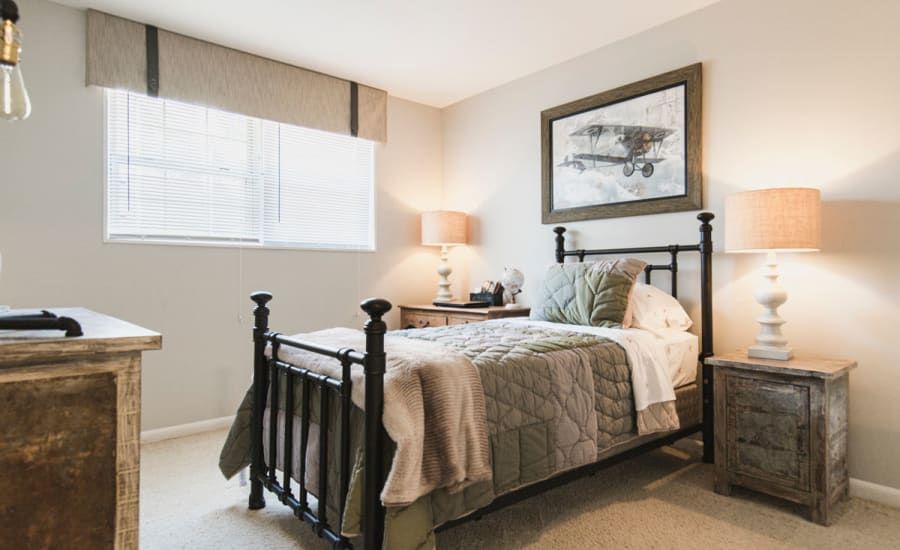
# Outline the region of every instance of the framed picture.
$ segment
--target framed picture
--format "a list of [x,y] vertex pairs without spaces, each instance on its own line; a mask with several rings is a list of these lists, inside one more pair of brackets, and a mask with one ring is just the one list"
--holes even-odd
[[702,205],[701,145],[701,65],[699,63],[546,110],[541,113],[542,143],[542,222],[547,223],[640,215],[700,209]]

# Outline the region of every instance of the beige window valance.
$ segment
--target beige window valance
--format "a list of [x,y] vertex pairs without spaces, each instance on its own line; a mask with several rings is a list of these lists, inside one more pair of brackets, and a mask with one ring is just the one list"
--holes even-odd
[[381,90],[167,31],[90,9],[87,16],[87,84],[138,92],[266,119],[384,142],[387,137],[386,125],[387,93]]

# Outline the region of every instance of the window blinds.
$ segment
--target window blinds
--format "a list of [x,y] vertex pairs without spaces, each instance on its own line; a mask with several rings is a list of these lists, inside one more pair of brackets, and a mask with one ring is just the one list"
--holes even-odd
[[107,90],[107,237],[111,240],[130,240],[243,244],[249,246],[277,246],[374,250],[373,208],[374,168],[374,144],[370,141],[122,91]]

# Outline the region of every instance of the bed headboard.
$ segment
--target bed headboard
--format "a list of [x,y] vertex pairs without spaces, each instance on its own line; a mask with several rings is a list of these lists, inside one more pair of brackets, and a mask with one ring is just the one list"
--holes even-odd
[[678,288],[678,254],[684,252],[699,252],[701,259],[700,265],[701,313],[701,349],[699,358],[702,364],[704,437],[704,459],[708,452],[711,461],[713,444],[712,437],[712,419],[713,415],[712,394],[712,376],[711,367],[705,364],[705,359],[713,354],[712,289],[712,257],[713,249],[711,220],[715,218],[711,212],[702,212],[696,216],[700,223],[700,236],[699,243],[686,245],[672,244],[658,246],[608,249],[583,249],[565,250],[565,227],[555,227],[556,239],[555,257],[558,263],[563,263],[566,257],[574,257],[581,261],[587,256],[668,253],[670,257],[670,264],[648,264],[645,268],[645,279],[648,284],[654,271],[669,271],[671,278],[671,294],[677,298]]

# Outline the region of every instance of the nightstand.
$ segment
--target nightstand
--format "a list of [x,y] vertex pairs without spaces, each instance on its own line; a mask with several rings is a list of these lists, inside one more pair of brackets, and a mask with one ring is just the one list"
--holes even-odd
[[825,525],[831,524],[834,505],[848,494],[847,450],[848,418],[848,372],[857,366],[855,361],[804,358],[800,357],[785,361],[748,358],[745,351],[707,358],[706,363],[714,366],[715,418],[715,491],[729,496],[733,484],[789,500],[809,507],[811,521]]
[[420,328],[472,323],[492,319],[529,316],[530,308],[509,309],[499,306],[480,308],[462,308],[442,307],[431,305],[401,305],[401,328]]

